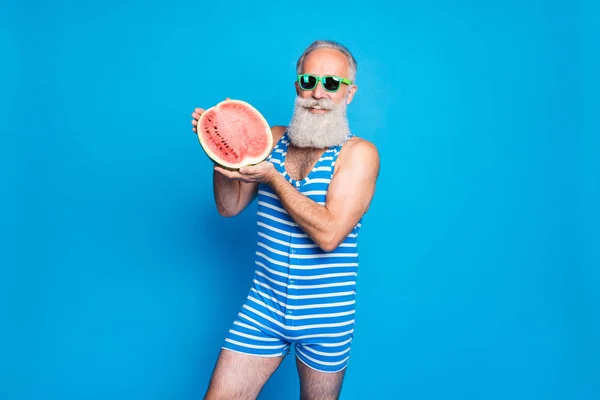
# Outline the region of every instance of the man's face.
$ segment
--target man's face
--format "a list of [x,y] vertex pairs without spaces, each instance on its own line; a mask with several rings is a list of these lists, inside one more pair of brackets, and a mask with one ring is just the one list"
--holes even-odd
[[[342,83],[338,91],[334,92],[327,92],[319,81],[312,90],[303,90],[296,79],[296,90],[298,95],[295,100],[293,117],[287,128],[290,140],[294,146],[306,148],[326,148],[332,146],[340,145],[346,141],[350,133],[346,111],[347,105],[351,102],[356,90],[356,85],[349,86]],[[311,74],[319,76],[331,75],[348,78],[348,66],[345,56],[337,50],[323,48],[312,51],[305,59],[302,73]]]
[[[311,74],[319,76],[332,75],[344,78],[349,78],[348,73],[348,64],[346,59],[342,53],[332,49],[323,48],[312,51],[304,60],[304,67],[302,73]],[[322,82],[318,82],[315,88],[311,90],[303,90],[299,85],[298,81],[296,81],[296,89],[298,96],[304,99],[328,99],[337,104],[344,101],[349,105],[352,100],[357,87],[341,83],[338,92],[328,92],[323,87]],[[323,114],[329,112],[329,110],[310,108],[310,112],[316,114]]]

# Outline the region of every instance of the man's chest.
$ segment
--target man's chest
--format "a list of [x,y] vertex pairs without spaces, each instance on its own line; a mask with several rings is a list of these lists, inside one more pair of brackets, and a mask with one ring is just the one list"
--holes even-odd
[[285,159],[285,169],[287,173],[292,179],[299,180],[305,179],[324,153],[324,150],[320,149],[302,149],[290,148]]

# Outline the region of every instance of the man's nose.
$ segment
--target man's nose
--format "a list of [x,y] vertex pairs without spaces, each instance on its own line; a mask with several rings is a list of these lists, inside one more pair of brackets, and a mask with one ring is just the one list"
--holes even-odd
[[321,82],[317,82],[317,84],[313,90],[312,96],[317,99],[324,98],[326,95],[326,91],[323,89],[322,84]]

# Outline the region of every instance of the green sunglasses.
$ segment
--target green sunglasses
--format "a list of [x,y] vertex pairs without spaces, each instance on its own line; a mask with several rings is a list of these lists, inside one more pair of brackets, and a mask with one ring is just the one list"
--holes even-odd
[[298,74],[297,77],[300,87],[304,90],[310,90],[314,89],[319,81],[321,82],[324,89],[329,92],[337,92],[339,89],[342,82],[348,85],[352,85],[352,81],[348,79],[336,76],[322,76],[322,77],[310,74]]

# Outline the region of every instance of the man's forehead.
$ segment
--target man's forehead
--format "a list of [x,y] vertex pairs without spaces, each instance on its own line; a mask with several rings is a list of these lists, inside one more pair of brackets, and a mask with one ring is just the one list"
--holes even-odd
[[340,73],[345,73],[348,66],[347,61],[343,53],[333,49],[316,49],[307,55],[304,62],[304,68],[306,73],[310,69],[325,69],[329,71]]

